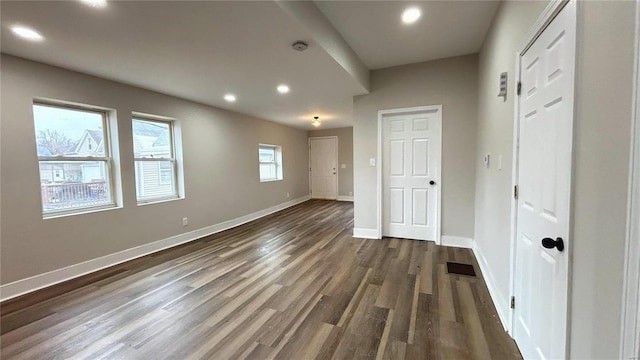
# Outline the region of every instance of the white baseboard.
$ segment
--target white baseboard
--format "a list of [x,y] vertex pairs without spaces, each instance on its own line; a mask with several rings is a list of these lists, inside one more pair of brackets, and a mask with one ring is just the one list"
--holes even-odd
[[454,236],[443,235],[441,238],[441,245],[446,246],[454,247],[465,248],[471,249],[473,246],[473,239],[471,238],[462,237]]
[[497,288],[495,279],[481,250],[477,245],[474,241],[472,249],[480,267],[481,272],[495,306],[500,319],[505,330],[505,331],[510,332],[510,309],[509,302]]
[[353,237],[357,238],[374,239],[380,239],[377,229],[359,228],[354,228],[353,231]]
[[106,268],[156,252],[205,237],[243,224],[309,200],[311,196],[307,195],[281,204],[217,224],[167,238],[80,263],[6,284],[0,286],[0,301],[4,301],[18,296],[44,288]]
[[353,196],[338,196],[336,200],[339,201],[344,201],[353,202],[354,200]]

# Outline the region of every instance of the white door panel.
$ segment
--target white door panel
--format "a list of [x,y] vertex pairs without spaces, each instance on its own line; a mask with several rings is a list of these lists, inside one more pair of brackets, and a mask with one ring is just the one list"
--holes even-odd
[[438,198],[440,162],[441,112],[438,107],[430,110],[383,115],[382,120],[382,143],[383,205],[382,228],[383,236],[428,240],[437,240]]
[[[575,51],[575,3],[571,0],[520,58],[522,90],[520,99],[518,170],[519,197],[517,211],[514,294],[516,301],[514,312],[514,337],[525,359],[565,359],[567,308],[568,258],[570,208],[572,132],[573,120],[573,98]],[[544,238],[556,239],[561,238],[565,247],[562,252],[557,248],[546,249],[541,243]]]
[[310,154],[311,182],[312,198],[333,199],[337,199],[337,138],[310,138]]

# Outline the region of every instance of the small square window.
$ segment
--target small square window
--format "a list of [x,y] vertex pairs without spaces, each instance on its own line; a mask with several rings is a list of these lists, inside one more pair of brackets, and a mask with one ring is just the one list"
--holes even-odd
[[281,180],[283,179],[282,162],[282,150],[280,146],[273,145],[259,144],[259,165],[260,181],[263,182]]

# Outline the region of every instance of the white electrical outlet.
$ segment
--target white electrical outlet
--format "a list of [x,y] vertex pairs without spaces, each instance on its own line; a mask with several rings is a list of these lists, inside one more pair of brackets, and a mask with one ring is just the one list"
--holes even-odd
[[374,158],[370,158],[369,160],[369,164],[371,167],[375,167],[376,165],[376,159]]
[[290,198],[290,193],[286,193],[286,197],[289,198]]
[[188,218],[186,217],[185,216],[182,220],[182,222],[183,226],[187,226],[188,224]]
[[349,192],[349,196],[353,196],[353,192]]
[[341,168],[344,169],[346,168],[346,164],[341,164]]

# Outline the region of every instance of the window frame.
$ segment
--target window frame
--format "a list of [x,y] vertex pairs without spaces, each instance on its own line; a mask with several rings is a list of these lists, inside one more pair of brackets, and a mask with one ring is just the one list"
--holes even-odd
[[139,194],[142,189],[138,186],[137,171],[134,172],[134,178],[136,185],[136,200],[138,205],[142,205],[179,199],[182,198],[180,192],[179,176],[178,161],[178,157],[176,149],[176,128],[175,119],[137,113],[133,112],[131,116],[132,134],[132,140],[134,139],[133,128],[134,121],[142,121],[167,124],[169,128],[170,157],[157,158],[149,157],[136,157],[134,152],[133,158],[135,168],[139,162],[156,162],[158,166],[158,184],[165,185],[161,180],[161,163],[168,162],[171,164],[171,173],[173,184],[173,194],[168,196],[140,197]]
[[[34,99],[31,107],[34,124],[34,138],[36,146],[36,154],[38,161],[38,176],[41,177],[40,167],[41,163],[47,163],[54,164],[58,163],[87,162],[103,162],[105,167],[105,182],[109,188],[109,202],[104,204],[94,205],[80,206],[68,209],[54,210],[45,210],[42,200],[42,185],[40,185],[40,200],[43,219],[52,218],[63,216],[80,214],[114,208],[118,207],[116,188],[114,160],[111,150],[112,140],[110,129],[110,111],[104,108],[38,99]],[[36,106],[42,106],[56,108],[66,110],[79,111],[98,114],[101,116],[103,135],[103,141],[104,156],[64,156],[60,155],[44,156],[37,155],[38,141],[38,134],[35,130],[35,115],[32,110]],[[38,180],[41,184],[41,178]]]
[[[259,180],[261,183],[266,182],[282,181],[284,177],[283,175],[282,152],[282,147],[278,145],[259,143],[258,146],[258,160]],[[263,178],[260,170],[262,165],[275,165],[276,178]],[[265,162],[260,159],[260,150],[265,149],[273,150],[274,156],[273,161]]]

